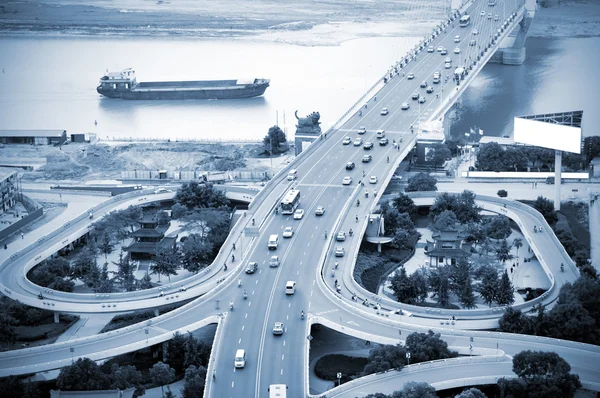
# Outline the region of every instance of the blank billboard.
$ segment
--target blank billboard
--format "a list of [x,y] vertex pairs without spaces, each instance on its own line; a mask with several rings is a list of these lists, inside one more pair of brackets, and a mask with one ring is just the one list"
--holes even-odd
[[514,120],[514,141],[518,143],[581,154],[581,127],[568,126],[540,121],[515,117]]

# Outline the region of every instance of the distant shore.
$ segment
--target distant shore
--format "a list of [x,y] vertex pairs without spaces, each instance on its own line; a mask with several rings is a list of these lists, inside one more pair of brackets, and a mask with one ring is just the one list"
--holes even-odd
[[558,5],[546,8],[542,7],[538,7],[530,30],[528,36],[532,37],[553,38],[600,37],[600,3],[596,0],[561,0]]

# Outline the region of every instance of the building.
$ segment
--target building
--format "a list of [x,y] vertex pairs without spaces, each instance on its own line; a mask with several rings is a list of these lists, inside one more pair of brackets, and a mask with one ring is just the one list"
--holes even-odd
[[4,213],[14,206],[16,202],[18,189],[17,184],[17,171],[13,169],[8,168],[0,167],[0,214]]
[[457,260],[469,257],[471,255],[470,250],[472,245],[463,243],[465,237],[459,230],[447,230],[445,231],[437,232],[432,235],[434,242],[428,240],[425,250],[425,254],[429,256],[429,263],[431,266],[446,265],[455,265]]
[[96,398],[133,398],[135,390],[135,388],[127,388],[129,389],[121,390],[117,389],[113,390],[105,390],[83,391],[72,391],[50,390],[50,398],[59,398],[63,397],[68,398],[87,398],[91,397]]
[[169,229],[170,221],[161,222],[163,219],[161,215],[167,213],[160,211],[153,214],[145,214],[140,223],[140,228],[132,234],[134,240],[132,244],[125,248],[132,260],[151,259],[156,255],[157,250],[165,248],[174,248],[176,242],[177,236],[171,237],[166,237],[165,232]]
[[66,130],[0,130],[0,144],[20,144],[43,145],[54,145],[52,144],[61,145],[67,141],[67,137]]

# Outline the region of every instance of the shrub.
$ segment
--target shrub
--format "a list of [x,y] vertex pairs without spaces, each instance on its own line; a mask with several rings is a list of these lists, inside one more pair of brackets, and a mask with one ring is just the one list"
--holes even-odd
[[502,189],[498,191],[497,194],[499,197],[504,198],[508,196],[508,192],[506,190]]

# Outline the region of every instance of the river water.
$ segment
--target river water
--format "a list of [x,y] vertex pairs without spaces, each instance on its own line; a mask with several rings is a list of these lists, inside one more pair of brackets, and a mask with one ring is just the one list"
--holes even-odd
[[[227,40],[190,40],[111,38],[35,37],[1,37],[0,42],[0,67],[5,71],[0,76],[0,129],[66,129],[69,133],[92,132],[107,138],[188,138],[233,140],[262,138],[277,121],[293,136],[296,109],[301,116],[319,110],[323,128],[327,128],[353,104],[385,71],[388,67],[416,42],[416,38],[371,38],[348,41],[339,46],[306,47],[280,43]],[[522,66],[487,65],[468,88],[455,108],[451,134],[457,138],[474,125],[483,129],[486,135],[512,135],[513,116],[584,109],[584,135],[597,135],[600,128],[600,78],[597,69],[600,64],[600,38],[549,39],[529,38],[527,42],[527,62]],[[101,98],[94,89],[106,69],[115,70],[134,66],[139,81],[218,79],[265,77],[272,80],[263,98],[215,101],[125,101]]]
[[[348,41],[339,46],[300,46],[280,43],[231,40],[191,40],[111,38],[35,37],[0,38],[0,68],[4,68],[4,74],[0,74],[0,129],[65,129],[69,132],[93,132],[103,137],[176,138],[220,139],[224,140],[261,139],[277,121],[293,135],[295,122],[294,111],[299,110],[299,117],[319,110],[323,128],[329,127],[387,70],[389,66],[417,42],[417,38],[371,38]],[[210,101],[128,101],[103,98],[95,91],[99,79],[107,70],[119,70],[127,67],[136,69],[138,81],[231,79],[262,77],[271,79],[271,85],[262,98]]]

